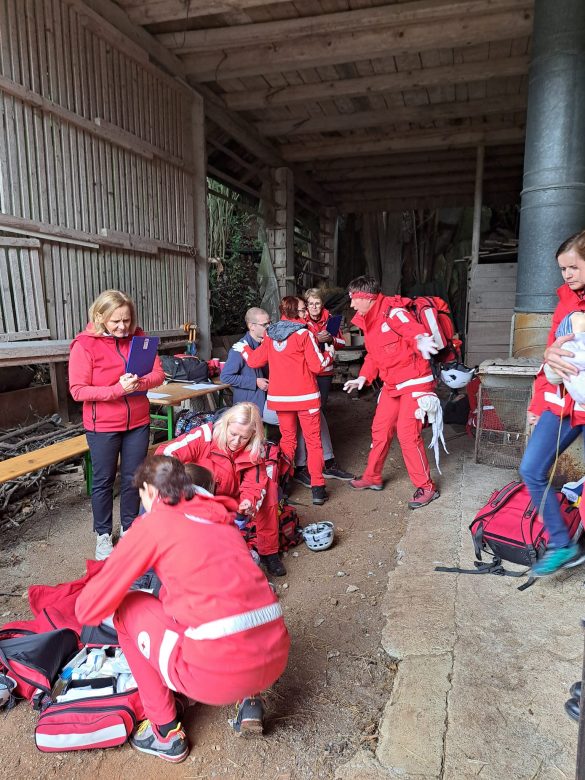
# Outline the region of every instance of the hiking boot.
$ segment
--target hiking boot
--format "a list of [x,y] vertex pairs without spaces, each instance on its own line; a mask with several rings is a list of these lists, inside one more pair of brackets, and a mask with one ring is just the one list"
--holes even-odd
[[143,720],[130,737],[130,744],[139,751],[153,755],[174,763],[182,762],[188,757],[189,748],[186,736],[180,723],[163,738],[156,726],[148,720]]
[[352,488],[356,490],[360,490],[369,489],[379,491],[383,490],[383,483],[372,482],[362,477],[358,478],[352,479],[349,483]]
[[307,488],[311,488],[311,479],[308,471],[306,467],[302,466],[295,469],[293,480]]
[[585,556],[578,544],[571,544],[565,547],[555,548],[550,548],[545,552],[544,556],[533,565],[530,574],[535,577],[548,576],[558,571],[563,568],[569,568],[577,565],[585,561]]
[[276,576],[286,576],[286,570],[277,552],[272,554],[264,555],[259,555],[261,564],[265,567],[269,574]]
[[575,721],[579,721],[580,713],[580,702],[577,698],[572,698],[567,700],[564,705],[566,713]]
[[355,479],[355,475],[345,471],[340,468],[334,458],[329,460],[325,461],[325,467],[322,475],[327,479],[336,479],[346,481],[353,480]]
[[427,505],[440,497],[440,493],[433,488],[429,489],[421,488],[417,488],[413,496],[413,500],[408,503],[409,508],[416,509]]
[[244,699],[236,704],[236,717],[228,720],[229,723],[235,733],[239,736],[261,736],[263,732],[264,708],[262,700],[258,697],[250,697]]
[[312,496],[312,501],[313,505],[323,505],[329,498],[325,486],[311,486]]
[[112,535],[107,533],[103,534],[98,534],[96,542],[95,559],[98,560],[104,560],[113,552]]

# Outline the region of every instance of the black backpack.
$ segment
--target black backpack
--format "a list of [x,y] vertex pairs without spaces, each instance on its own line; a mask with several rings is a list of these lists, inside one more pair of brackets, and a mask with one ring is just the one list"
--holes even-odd
[[168,356],[162,355],[161,360],[162,366],[167,380],[177,382],[205,382],[209,380],[209,375],[207,363],[196,357],[190,356],[183,357]]

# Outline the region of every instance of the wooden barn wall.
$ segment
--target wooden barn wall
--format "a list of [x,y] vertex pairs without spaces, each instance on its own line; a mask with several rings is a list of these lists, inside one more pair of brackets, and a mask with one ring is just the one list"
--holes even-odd
[[88,305],[101,290],[114,286],[125,290],[136,299],[141,324],[149,330],[174,331],[186,320],[195,320],[196,278],[192,131],[195,111],[190,93],[149,63],[147,55],[84,7],[80,0],[0,0],[0,230],[19,230],[40,238],[41,276],[51,337],[68,338],[85,324]]
[[465,362],[470,366],[476,365],[487,359],[510,357],[511,322],[514,313],[517,267],[516,263],[481,263],[470,269],[468,301],[467,335],[465,355]]

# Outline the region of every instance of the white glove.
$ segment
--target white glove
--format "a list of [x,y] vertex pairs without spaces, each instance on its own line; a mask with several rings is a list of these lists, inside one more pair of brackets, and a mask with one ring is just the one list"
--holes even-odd
[[349,380],[344,384],[343,389],[346,392],[351,393],[354,389],[361,390],[366,382],[366,378],[363,376],[358,376],[358,378],[351,380]]
[[324,352],[328,353],[333,357],[335,353],[335,349],[333,345],[334,344],[326,343],[324,345]]
[[428,334],[424,334],[416,336],[416,346],[422,356],[426,360],[430,360],[431,356],[438,353],[438,349],[433,337]]
[[245,342],[241,341],[234,343],[231,348],[235,351],[242,354],[247,345]]

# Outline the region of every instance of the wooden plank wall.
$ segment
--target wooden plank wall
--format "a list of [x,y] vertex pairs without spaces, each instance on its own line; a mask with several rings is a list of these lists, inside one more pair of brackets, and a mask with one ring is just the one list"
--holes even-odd
[[514,311],[517,263],[500,263],[484,264],[480,263],[470,271],[468,303],[467,335],[465,361],[468,366],[477,365],[484,360],[501,357],[508,357],[510,353],[511,324]]
[[148,55],[75,0],[0,0],[0,230],[39,236],[48,324],[53,338],[69,338],[86,323],[88,305],[102,289],[119,286],[136,299],[140,324],[147,329],[176,330],[185,320],[196,320],[195,290],[185,282],[195,263],[194,213],[192,171],[192,98],[185,88],[149,63]]
[[39,252],[40,244],[39,240],[28,238],[0,238],[0,341],[45,338],[51,335],[47,325]]

